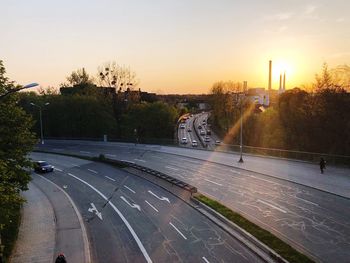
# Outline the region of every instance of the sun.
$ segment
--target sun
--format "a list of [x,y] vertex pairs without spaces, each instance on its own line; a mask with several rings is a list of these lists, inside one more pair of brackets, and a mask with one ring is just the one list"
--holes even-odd
[[294,69],[293,64],[284,60],[275,60],[277,61],[273,61],[272,68],[272,77],[274,81],[279,81],[279,79],[280,75],[286,73],[287,77],[289,78],[293,75]]

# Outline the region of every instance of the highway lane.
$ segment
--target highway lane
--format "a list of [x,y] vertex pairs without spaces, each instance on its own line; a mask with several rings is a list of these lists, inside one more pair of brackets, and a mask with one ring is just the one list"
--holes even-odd
[[[199,135],[202,130],[203,132],[204,130],[205,134],[200,135],[200,139],[206,147],[205,148],[209,150],[214,150],[218,147],[215,142],[220,139],[218,137],[214,132],[213,132],[210,126],[210,124],[208,124],[208,120],[209,114],[208,112],[203,112],[198,114],[197,113],[195,120],[195,127],[197,130],[197,131]],[[205,140],[205,136],[207,136],[211,139],[210,140],[206,142]],[[211,131],[211,134],[207,134],[208,129],[209,130]],[[199,126],[203,127],[201,128],[203,129],[199,129]]]
[[44,174],[45,177],[62,187],[72,197],[85,220],[92,248],[94,262],[143,262],[147,261],[162,262],[260,262],[260,259],[243,245],[223,231],[209,220],[184,202],[161,188],[147,181],[133,175],[121,169],[117,169],[107,165],[69,157],[46,154],[32,153],[32,159],[44,159],[55,165],[56,169],[54,173]]
[[[180,123],[178,127],[178,137],[179,145],[183,147],[192,148],[203,148],[194,130],[193,129],[193,123],[197,115],[192,115],[194,116],[189,116],[185,123]],[[193,140],[197,141],[198,144],[197,147],[193,147],[192,144]],[[187,138],[187,143],[185,144],[182,143],[182,138]],[[181,128],[181,124],[183,124],[185,125],[185,129]]]
[[[165,154],[154,150],[150,147],[141,149],[126,147],[105,147],[100,146],[86,146],[91,152],[100,153],[113,153],[112,158],[123,159],[161,171],[194,185],[202,192],[222,202],[235,210],[240,212],[256,223],[273,232],[283,239],[316,258],[321,262],[346,262],[350,255],[350,227],[349,223],[350,213],[349,209],[350,205],[349,199],[344,198],[301,185],[288,182],[271,177],[200,160],[176,155]],[[81,144],[76,146],[69,146],[69,150],[74,152],[82,148]]]

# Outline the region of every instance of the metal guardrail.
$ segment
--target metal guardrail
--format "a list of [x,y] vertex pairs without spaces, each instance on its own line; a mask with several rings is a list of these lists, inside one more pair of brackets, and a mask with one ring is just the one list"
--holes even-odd
[[[280,149],[248,146],[243,145],[243,154],[248,154],[267,157],[271,157],[291,159],[304,161],[315,162],[319,162],[321,157],[322,157],[326,160],[327,164],[340,165],[345,165],[350,166],[350,156],[333,154],[291,150]],[[175,139],[170,139],[145,138],[138,141],[139,144],[153,144],[169,146],[179,146]],[[238,153],[240,150],[239,145],[229,144],[222,144],[213,151],[232,152]],[[103,138],[73,138],[61,137],[59,138],[46,138],[44,139],[73,140],[80,140],[99,141],[103,141]],[[112,142],[116,142],[135,143],[135,138],[108,138],[108,141]]]

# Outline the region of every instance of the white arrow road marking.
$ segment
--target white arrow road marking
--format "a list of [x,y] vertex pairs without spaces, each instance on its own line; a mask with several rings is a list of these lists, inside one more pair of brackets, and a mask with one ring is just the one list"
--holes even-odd
[[96,174],[99,173],[97,171],[90,169],[87,170],[89,171]]
[[122,220],[132,235],[145,258],[148,263],[152,263],[152,261],[146,250],[141,241],[137,235],[134,230],[124,216],[111,201],[109,201],[107,197],[97,189],[93,186],[76,176],[70,173],[67,174],[78,180],[84,184],[88,186],[101,196],[102,198],[108,202],[108,203],[119,216]]
[[148,189],[148,193],[149,193],[155,197],[160,200],[165,201],[169,203],[170,203],[170,200],[166,197],[160,197],[156,195],[156,194],[149,190]]
[[202,259],[207,263],[211,263],[206,259],[207,258],[203,256]]
[[130,191],[135,194],[136,192],[132,189],[125,185],[123,186]]
[[95,205],[93,204],[95,203],[89,203],[91,204],[91,208],[88,209],[89,212],[94,213],[94,211],[96,215],[102,220],[103,220],[102,217],[102,213],[98,211]]
[[179,169],[173,167],[167,166],[165,166],[166,169],[175,170],[173,171],[178,171]]
[[112,181],[116,181],[116,180],[108,176],[105,176],[106,178]]
[[222,186],[222,184],[209,180],[207,179],[203,179],[206,181],[217,185]]
[[187,239],[187,237],[182,233],[181,232],[177,227],[170,222],[168,223],[183,237],[186,241]]
[[271,207],[284,213],[286,213],[288,212],[276,206],[262,200],[258,199],[257,202],[259,202]]
[[159,212],[155,207],[146,200],[144,201],[153,209],[157,212]]
[[140,206],[136,204],[132,204],[126,200],[127,199],[123,196],[120,196],[120,198],[130,206],[130,207],[135,208],[139,210],[141,213],[141,209]]

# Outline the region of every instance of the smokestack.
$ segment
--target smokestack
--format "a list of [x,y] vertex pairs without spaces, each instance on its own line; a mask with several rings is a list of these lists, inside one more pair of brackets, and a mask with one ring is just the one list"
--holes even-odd
[[269,78],[268,87],[268,91],[271,91],[271,85],[272,71],[272,62],[270,59],[269,64]]
[[283,93],[285,90],[286,76],[286,72],[284,72],[283,81]]
[[279,88],[279,92],[282,92],[282,72],[280,75]]

